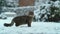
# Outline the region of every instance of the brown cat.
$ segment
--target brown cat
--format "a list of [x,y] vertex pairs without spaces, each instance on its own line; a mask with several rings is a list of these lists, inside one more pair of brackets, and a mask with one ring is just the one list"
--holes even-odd
[[31,27],[31,23],[34,16],[34,13],[33,12],[29,12],[29,15],[22,16],[18,16],[12,19],[11,23],[9,24],[5,23],[4,26],[9,27],[7,26],[12,26],[15,22],[15,26],[18,26],[24,24],[28,24],[28,27]]

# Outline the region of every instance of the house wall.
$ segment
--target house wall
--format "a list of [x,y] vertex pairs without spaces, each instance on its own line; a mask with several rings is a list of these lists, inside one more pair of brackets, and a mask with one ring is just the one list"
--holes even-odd
[[19,6],[34,6],[35,0],[19,0]]

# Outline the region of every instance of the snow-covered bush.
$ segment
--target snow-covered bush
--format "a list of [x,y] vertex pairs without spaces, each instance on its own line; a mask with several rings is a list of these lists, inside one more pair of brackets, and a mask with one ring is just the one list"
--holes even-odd
[[5,6],[10,7],[17,7],[18,5],[18,0],[6,0],[7,5]]
[[41,5],[38,7],[39,8],[34,11],[35,15],[34,19],[36,19],[36,21],[46,21],[47,18],[48,20],[48,16],[46,15],[50,15],[50,11],[49,13],[50,9],[49,9],[51,5],[52,4],[45,4]]
[[[52,18],[54,15],[54,19],[55,17],[59,18],[60,14],[60,7],[59,9],[60,5],[60,1],[52,0],[49,1],[45,3],[47,4],[43,4],[38,7],[39,8],[34,11],[35,13],[35,19],[34,17],[35,21],[49,21],[49,18]],[[50,14],[55,14],[53,15]],[[52,21],[54,21],[53,19]],[[56,15],[56,13],[57,13],[57,14]],[[59,19],[58,20],[59,22]]]
[[4,0],[0,0],[0,15],[2,12],[2,7],[5,6],[6,6],[6,1]]
[[53,21],[56,22],[60,21],[60,10],[59,6],[60,8],[59,1],[55,1],[54,4],[51,5],[50,10],[50,15],[48,19],[49,21]]

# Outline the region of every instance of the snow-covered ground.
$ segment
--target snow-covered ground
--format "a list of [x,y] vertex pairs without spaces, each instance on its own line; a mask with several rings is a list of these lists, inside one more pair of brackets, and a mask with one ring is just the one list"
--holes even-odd
[[17,27],[13,25],[12,27],[6,27],[2,24],[6,23],[11,22],[12,18],[12,17],[7,18],[9,19],[4,20],[0,19],[0,34],[60,34],[60,23],[48,22],[32,22],[32,26],[31,27],[27,27],[27,24],[23,25]]

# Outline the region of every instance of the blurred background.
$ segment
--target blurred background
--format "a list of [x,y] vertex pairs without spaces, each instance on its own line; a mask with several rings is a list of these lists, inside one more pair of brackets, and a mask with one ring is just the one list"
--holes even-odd
[[60,22],[60,0],[0,0],[0,19],[8,19],[6,18],[11,17],[22,16],[28,14],[29,11],[33,11],[34,13],[34,17],[33,21],[36,22]]

